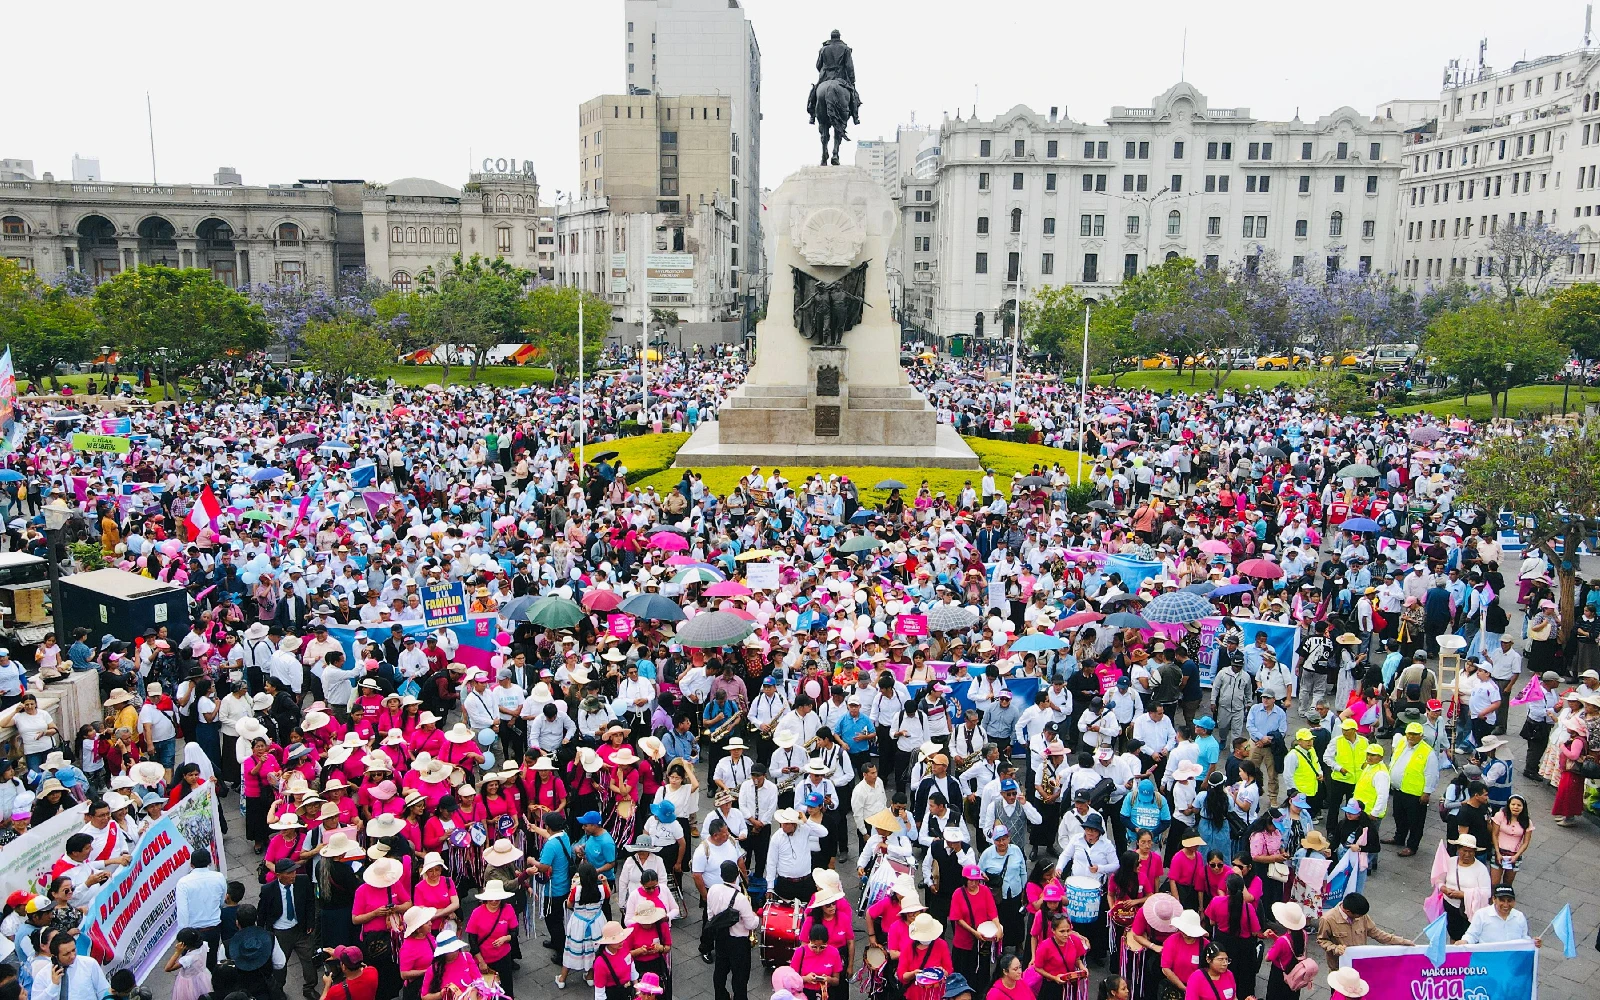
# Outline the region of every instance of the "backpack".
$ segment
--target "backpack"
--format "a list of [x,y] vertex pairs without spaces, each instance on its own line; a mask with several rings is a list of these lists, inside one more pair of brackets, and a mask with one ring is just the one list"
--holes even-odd
[[699,945],[699,953],[703,960],[710,961],[716,953],[716,942],[718,937],[725,934],[740,918],[734,902],[734,897],[730,896],[729,904],[721,911],[705,920],[702,929]]
[[1316,961],[1305,954],[1303,949],[1284,975],[1285,984],[1290,990],[1299,991],[1308,987],[1315,983],[1320,967]]

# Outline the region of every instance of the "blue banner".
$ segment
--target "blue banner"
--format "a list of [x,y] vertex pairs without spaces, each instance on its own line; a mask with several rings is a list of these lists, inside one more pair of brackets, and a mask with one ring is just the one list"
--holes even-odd
[[1107,577],[1113,573],[1119,574],[1123,582],[1123,589],[1131,593],[1136,593],[1143,582],[1160,575],[1162,567],[1162,563],[1138,560],[1126,555],[1113,555],[1106,559],[1102,572]]
[[[1287,666],[1292,673],[1297,673],[1298,660],[1299,626],[1235,618],[1235,622],[1242,632],[1240,650],[1254,643],[1256,634],[1264,633],[1279,662]],[[1200,641],[1199,658],[1202,685],[1209,686],[1215,674],[1217,654],[1222,638],[1222,617],[1212,616],[1200,620]]]
[[441,585],[424,585],[421,589],[424,623],[429,630],[465,622],[467,617],[467,601],[463,582],[457,581]]

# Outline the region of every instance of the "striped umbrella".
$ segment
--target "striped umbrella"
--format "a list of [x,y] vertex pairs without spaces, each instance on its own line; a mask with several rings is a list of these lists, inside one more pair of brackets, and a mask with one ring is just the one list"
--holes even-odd
[[1198,594],[1179,591],[1160,595],[1143,608],[1142,617],[1153,623],[1172,624],[1185,624],[1215,614],[1216,610],[1210,602]]

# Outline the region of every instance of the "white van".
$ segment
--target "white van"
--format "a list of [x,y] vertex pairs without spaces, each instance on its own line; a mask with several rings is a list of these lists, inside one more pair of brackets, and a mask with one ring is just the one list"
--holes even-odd
[[1370,371],[1397,371],[1403,368],[1417,355],[1419,348],[1417,344],[1389,344],[1378,346],[1368,353],[1369,361],[1367,366]]

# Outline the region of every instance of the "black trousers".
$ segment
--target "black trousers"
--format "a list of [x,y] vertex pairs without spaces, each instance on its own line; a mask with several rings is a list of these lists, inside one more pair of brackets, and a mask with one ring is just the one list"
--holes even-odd
[[549,937],[553,963],[560,967],[565,943],[565,908],[561,900],[552,898],[549,902],[549,909],[544,918]]
[[1327,807],[1326,816],[1328,824],[1332,824],[1338,817],[1339,812],[1344,802],[1354,795],[1354,783],[1347,784],[1343,782],[1330,780],[1326,787]]
[[298,962],[303,978],[301,994],[306,1000],[315,1000],[319,995],[320,955],[316,948],[316,943],[308,930],[296,928],[284,931],[273,930],[272,935],[286,959],[285,969],[277,971],[279,992],[287,996],[287,971],[290,963]]
[[1396,827],[1394,837],[1400,846],[1413,851],[1417,850],[1424,833],[1427,809],[1418,795],[1411,795],[1397,789],[1393,793],[1391,810],[1394,816]]
[[735,937],[725,933],[717,937],[714,960],[714,1000],[747,1000],[748,982],[752,962],[750,941],[747,935]]
[[1539,763],[1548,746],[1552,727],[1550,722],[1529,721],[1528,728],[1530,735],[1527,742],[1528,750],[1523,771],[1524,776],[1533,779],[1539,779]]
[[800,878],[777,877],[774,885],[770,887],[773,899],[798,900],[804,905],[808,905],[811,898],[815,893],[815,884],[811,875]]
[[214,973],[217,967],[218,956],[221,950],[220,925],[214,925],[209,927],[195,928],[200,934],[202,938],[208,945],[207,968]]

